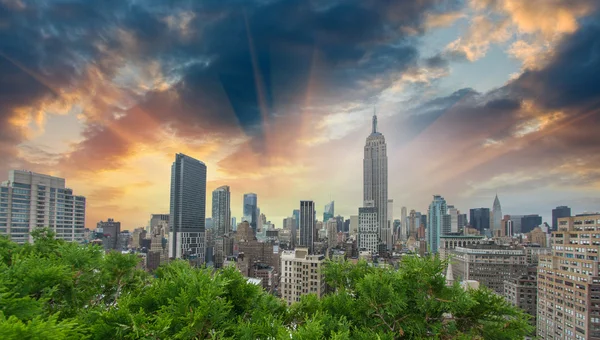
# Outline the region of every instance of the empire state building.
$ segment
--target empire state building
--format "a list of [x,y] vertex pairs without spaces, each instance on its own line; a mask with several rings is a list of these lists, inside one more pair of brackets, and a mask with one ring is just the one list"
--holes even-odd
[[363,195],[365,203],[371,201],[374,205],[377,211],[377,216],[379,237],[381,241],[386,242],[386,239],[391,236],[388,234],[389,228],[387,220],[388,184],[388,165],[385,139],[383,135],[377,131],[377,115],[374,113],[373,117],[371,134],[367,137],[364,149],[364,169],[363,173],[364,195]]

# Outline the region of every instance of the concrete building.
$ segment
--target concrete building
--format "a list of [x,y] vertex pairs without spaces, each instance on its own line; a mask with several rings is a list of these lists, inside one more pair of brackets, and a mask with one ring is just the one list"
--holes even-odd
[[122,251],[123,249],[119,247],[119,237],[121,233],[121,223],[110,218],[106,221],[98,221],[96,231],[102,235],[102,243],[105,251],[116,250]]
[[367,137],[364,149],[363,174],[363,202],[371,201],[377,211],[378,230],[379,238],[383,240],[386,233],[388,214],[387,215],[388,192],[388,162],[386,152],[386,143],[383,134],[377,131],[377,117],[374,113],[372,120],[372,133]]
[[156,269],[162,264],[167,262],[168,258],[168,250],[165,246],[165,236],[168,231],[168,221],[161,220],[153,226],[150,232],[150,240],[151,242],[146,259],[146,269],[151,271]]
[[454,280],[474,280],[496,292],[501,295],[504,293],[504,281],[517,278],[527,273],[527,266],[525,248],[516,246],[506,246],[489,243],[479,243],[456,248],[450,252],[454,260],[452,267]]
[[229,186],[222,186],[212,191],[212,210],[213,230],[215,238],[223,237],[224,235],[228,235],[231,231],[230,189]]
[[505,280],[504,283],[504,291],[503,295],[507,301],[508,301],[513,305],[522,309],[533,317],[530,324],[536,325],[535,319],[537,311],[537,274],[535,272],[536,267],[530,267],[533,271],[513,279]]
[[567,206],[559,206],[552,210],[552,223],[551,228],[552,231],[556,231],[558,227],[558,221],[557,223],[558,218],[569,217],[571,216],[571,208]]
[[428,223],[426,231],[427,235],[427,242],[431,252],[436,254],[440,245],[440,238],[442,235],[444,230],[449,228],[448,224],[450,220],[447,214],[447,207],[446,202],[442,196],[438,195],[434,195],[433,200],[428,209]]
[[149,233],[153,232],[151,231],[160,223],[165,221],[168,226],[169,220],[169,214],[151,214],[151,219],[150,219],[147,231]]
[[600,339],[600,275],[599,270],[600,262],[598,256],[600,249],[600,214],[557,218],[558,230],[552,233],[551,254],[539,257],[538,274],[538,283],[537,336],[541,339],[572,339],[581,340],[586,339],[595,340]]
[[358,247],[360,251],[366,250],[371,252],[373,254],[377,253],[377,247],[379,243],[379,221],[377,217],[378,210],[372,201],[366,201],[364,207],[359,208],[358,222]]
[[484,236],[476,235],[444,235],[440,237],[440,242],[439,253],[441,258],[446,259],[452,250],[453,250],[457,247],[467,247],[473,245],[479,244],[483,240]]
[[12,241],[20,244],[33,241],[30,233],[37,228],[48,227],[55,232],[57,238],[69,241],[83,243],[85,239],[84,235],[85,225],[86,201],[85,197],[74,195],[72,189],[66,188],[65,179],[21,170],[10,170],[8,176],[8,180],[0,183],[0,235],[8,235]]
[[332,218],[325,223],[325,224],[327,244],[328,244],[328,248],[333,248],[337,246],[337,221]]
[[547,247],[547,234],[539,227],[537,227],[527,234],[527,238],[529,242],[540,245],[540,247]]
[[146,238],[146,230],[143,228],[135,228],[132,234],[132,243],[131,245],[133,249],[139,249],[141,248],[142,240]]
[[401,240],[407,240],[410,235],[410,227],[407,222],[407,217],[408,219],[407,213],[407,209],[405,206],[401,207],[401,215],[400,219],[402,228]]
[[460,213],[458,209],[457,209],[452,205],[448,205],[447,208],[447,212],[449,216],[450,220],[449,226],[449,230],[442,234],[458,233],[459,231],[458,219]]
[[299,229],[300,241],[298,244],[299,246],[308,248],[309,252],[313,255],[315,238],[317,237],[317,227],[315,219],[315,205],[313,201],[300,201],[300,212]]
[[300,296],[312,293],[320,297],[325,294],[325,281],[322,269],[323,263],[325,259],[325,255],[310,255],[308,248],[298,248],[294,250],[284,251],[281,257],[281,272],[279,289],[282,297],[289,305],[300,300]]
[[203,162],[182,154],[177,154],[171,170],[171,183],[169,237],[169,258],[185,258],[197,263],[205,262],[205,235],[206,181],[207,167]]
[[357,215],[351,215],[350,218],[349,234],[352,235],[356,235],[358,234],[359,220],[359,216]]

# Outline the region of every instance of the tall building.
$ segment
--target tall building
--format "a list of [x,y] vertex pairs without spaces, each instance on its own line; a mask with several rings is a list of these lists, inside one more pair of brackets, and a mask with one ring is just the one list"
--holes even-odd
[[458,225],[459,231],[465,230],[464,229],[468,224],[467,215],[465,214],[459,214],[458,217]]
[[402,208],[401,206],[401,215],[402,233],[401,238],[405,240],[408,239],[409,235],[409,232],[410,228],[407,223],[407,209],[404,205]]
[[281,256],[281,273],[279,286],[282,298],[290,305],[295,302],[299,302],[301,295],[314,294],[321,298],[325,293],[325,280],[322,268],[325,259],[325,255],[311,255],[307,248],[298,248],[294,250],[285,250]]
[[236,221],[237,223],[236,217],[232,217],[231,220],[231,224],[233,231],[237,231],[237,225]]
[[300,218],[299,225],[299,229],[300,239],[299,246],[307,248],[310,254],[312,254],[314,250],[315,235],[317,231],[316,229],[315,212],[315,205],[313,201],[301,201],[300,204],[299,216]]
[[372,123],[372,133],[367,137],[364,149],[363,176],[363,190],[364,188],[363,202],[372,201],[377,210],[378,228],[379,238],[383,240],[383,235],[387,226],[388,176],[388,165],[386,151],[386,144],[384,136],[377,130],[377,117],[374,113]]
[[326,204],[324,208],[323,221],[324,223],[328,221],[332,218],[334,217],[334,201],[332,201],[327,204]]
[[490,228],[490,208],[476,208],[474,209],[470,209],[470,225],[481,233]]
[[185,258],[199,262],[203,262],[205,257],[205,230],[206,186],[207,167],[203,162],[182,154],[177,154],[171,170],[171,182],[169,236],[169,258]]
[[427,242],[431,252],[436,254],[440,245],[440,238],[446,225],[449,221],[446,202],[442,196],[434,194],[432,203],[429,205],[428,214],[428,223],[426,231],[427,233]]
[[214,235],[216,237],[221,237],[230,233],[231,231],[230,189],[229,186],[222,186],[212,191],[212,215]]
[[421,221],[420,217],[420,213],[417,213],[413,208],[410,212],[408,219],[409,237],[411,237],[411,236],[415,239],[417,239],[417,231],[420,225]]
[[242,222],[247,221],[250,225],[254,232],[256,233],[257,229],[258,218],[258,214],[257,195],[254,193],[246,193],[243,197],[243,218]]
[[458,221],[460,212],[452,205],[448,205],[447,207],[450,220],[449,223],[449,230],[444,232],[445,235],[451,233],[458,233],[459,229],[459,225]]
[[541,225],[542,225],[542,217],[536,214],[531,214],[533,215],[524,215],[521,219],[521,225],[520,229],[521,233],[528,233],[530,232],[537,227]]
[[389,228],[393,228],[393,220],[394,222],[393,213],[393,203],[394,203],[393,199],[388,199],[387,208],[387,227]]
[[359,216],[357,215],[352,215],[350,216],[349,233],[351,235],[355,235],[358,233],[359,221]]
[[558,230],[552,233],[552,246],[551,255],[540,255],[537,275],[538,281],[537,336],[541,339],[600,339],[600,287],[599,270],[600,262],[598,256],[600,240],[600,215],[588,215],[562,218],[557,218]]
[[501,230],[502,226],[502,222],[501,222],[503,217],[502,212],[501,205],[497,195],[496,194],[493,204],[492,217],[493,215],[492,234],[493,235],[497,232]]
[[149,224],[149,228],[148,232],[152,233],[153,228],[157,227],[161,222],[166,222],[167,226],[168,225],[170,216],[169,214],[151,214],[151,218]]
[[21,170],[10,170],[8,180],[0,184],[0,235],[7,235],[16,243],[33,242],[30,234],[35,228],[48,227],[56,233],[56,237],[68,241],[83,242],[84,238],[86,203],[85,197],[74,195],[72,189],[65,188],[65,179]]
[[552,210],[552,231],[556,231],[558,227],[557,219],[559,218],[566,217],[570,217],[571,215],[571,208],[567,206],[559,206]]
[[379,243],[379,221],[377,216],[378,210],[372,201],[366,201],[363,207],[359,208],[358,223],[358,246],[359,250],[364,250],[371,251],[373,255],[378,252],[377,247]]

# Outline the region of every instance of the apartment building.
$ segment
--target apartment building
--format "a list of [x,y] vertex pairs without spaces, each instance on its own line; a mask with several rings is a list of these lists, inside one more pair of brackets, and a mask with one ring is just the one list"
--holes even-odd
[[551,244],[552,251],[550,255],[543,255],[539,256],[538,275],[538,285],[537,334],[540,339],[574,339],[578,340],[591,339],[600,339],[600,282],[598,253],[600,249],[600,214],[593,214],[562,218],[558,218],[558,230],[552,233]]
[[297,248],[294,250],[285,250],[281,256],[281,281],[279,287],[282,297],[289,305],[300,300],[300,296],[312,293],[320,297],[325,294],[325,281],[322,268],[325,259],[325,255],[309,255],[309,248]]

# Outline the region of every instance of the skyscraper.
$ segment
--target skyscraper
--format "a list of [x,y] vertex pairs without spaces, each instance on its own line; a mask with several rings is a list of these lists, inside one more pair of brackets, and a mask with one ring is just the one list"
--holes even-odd
[[315,212],[315,206],[313,201],[300,201],[300,208],[299,215],[300,219],[299,221],[300,241],[299,246],[306,247],[309,249],[309,253],[313,255],[316,229]]
[[32,242],[33,240],[29,234],[37,228],[49,227],[56,233],[56,237],[67,241],[84,242],[84,236],[86,205],[86,198],[82,196],[76,196],[71,189],[65,187],[65,179],[21,170],[10,170],[9,179],[0,185],[0,235],[7,235],[16,243]]
[[493,204],[493,211],[492,209],[493,220],[492,231],[492,235],[495,235],[495,233],[500,231],[502,227],[502,218],[503,218],[501,206],[500,202],[498,198],[497,193],[496,195]]
[[171,176],[169,248],[169,257],[194,259],[200,262],[204,261],[205,253],[205,219],[206,197],[206,183],[207,167],[203,162],[182,154],[176,154],[175,160],[172,165]]
[[476,228],[482,235],[485,230],[490,228],[490,208],[475,208],[470,210],[470,223],[471,227]]
[[214,235],[216,237],[221,237],[231,232],[230,190],[229,186],[222,186],[212,191],[212,215]]
[[328,221],[332,218],[334,217],[334,201],[329,202],[331,203],[326,204],[324,208],[323,221],[324,223]]
[[258,216],[257,195],[254,193],[246,193],[243,197],[243,221],[247,221],[250,225],[254,232],[256,233],[257,229]]
[[380,239],[384,239],[385,229],[387,226],[388,176],[388,167],[386,151],[386,144],[384,136],[377,130],[377,117],[374,113],[372,120],[372,133],[367,137],[364,149],[363,176],[363,185],[364,193],[363,202],[372,201],[377,211],[378,231]]
[[448,205],[447,207],[450,218],[449,230],[445,231],[444,230],[444,234],[453,233],[457,233],[459,229],[458,227],[459,211],[452,205]]
[[427,242],[431,252],[436,253],[440,245],[440,237],[442,234],[444,228],[445,220],[449,220],[449,217],[447,213],[447,207],[446,202],[442,196],[438,195],[434,195],[432,203],[429,206],[427,219],[428,223],[426,231],[427,233]]
[[410,231],[410,227],[407,222],[407,209],[404,205],[402,208],[401,206],[401,217],[402,229],[402,233],[401,237],[402,239],[407,240],[409,236]]
[[556,231],[558,227],[557,220],[559,218],[566,217],[570,217],[571,215],[571,208],[567,206],[559,206],[552,210],[552,231]]

